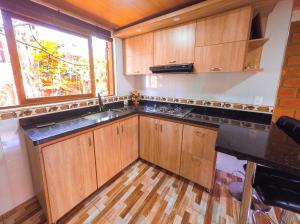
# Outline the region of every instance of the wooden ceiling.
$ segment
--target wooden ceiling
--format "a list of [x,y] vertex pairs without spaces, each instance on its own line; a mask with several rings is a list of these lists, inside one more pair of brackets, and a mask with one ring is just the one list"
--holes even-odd
[[43,3],[61,10],[68,12],[70,12],[75,15],[107,27],[113,30],[117,30],[146,20],[152,18],[201,2],[205,0],[41,0],[36,2]]

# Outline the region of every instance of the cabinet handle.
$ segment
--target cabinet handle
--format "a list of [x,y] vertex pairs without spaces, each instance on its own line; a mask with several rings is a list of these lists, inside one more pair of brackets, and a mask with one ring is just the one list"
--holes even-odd
[[160,131],[162,132],[163,131],[162,126],[162,124],[160,124]]
[[173,64],[171,63],[176,63],[176,61],[171,61],[168,63]]
[[89,136],[88,141],[89,147],[93,146],[92,145],[92,140]]
[[117,127],[117,135],[119,135],[119,127]]
[[210,69],[212,71],[221,71],[223,69],[219,67],[215,67]]
[[123,125],[121,125],[121,133],[123,133]]

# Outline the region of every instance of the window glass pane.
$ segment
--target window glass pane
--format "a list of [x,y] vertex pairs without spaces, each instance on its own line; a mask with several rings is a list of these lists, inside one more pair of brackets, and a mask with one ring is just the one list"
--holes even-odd
[[1,14],[1,10],[0,12],[0,107],[8,106],[12,106],[18,104],[16,95],[16,91],[12,69],[10,61],[10,58],[7,45],[5,34],[3,26],[3,20]]
[[22,73],[26,98],[48,97],[57,96],[62,96],[82,94],[86,94],[91,93],[91,85],[89,63],[88,40],[85,38],[37,25],[16,19],[12,19]]
[[93,48],[94,65],[95,77],[96,93],[100,93],[102,95],[100,96],[108,95],[108,44],[106,40],[101,39],[94,37],[92,38]]

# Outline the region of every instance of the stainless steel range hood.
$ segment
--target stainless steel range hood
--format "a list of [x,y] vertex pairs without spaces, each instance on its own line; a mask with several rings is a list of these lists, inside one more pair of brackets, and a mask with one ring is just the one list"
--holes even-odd
[[193,63],[187,63],[185,64],[178,64],[166,65],[154,66],[150,67],[150,69],[152,72],[153,73],[188,73],[193,71]]

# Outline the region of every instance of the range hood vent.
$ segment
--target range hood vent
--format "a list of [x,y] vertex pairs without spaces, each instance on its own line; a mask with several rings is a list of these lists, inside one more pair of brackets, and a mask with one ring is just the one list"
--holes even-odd
[[150,67],[150,69],[152,72],[153,73],[185,73],[192,72],[193,70],[193,63],[189,63],[185,64],[178,64],[168,65],[154,66]]

